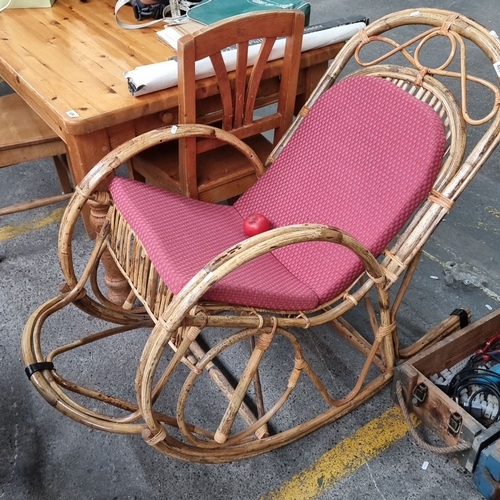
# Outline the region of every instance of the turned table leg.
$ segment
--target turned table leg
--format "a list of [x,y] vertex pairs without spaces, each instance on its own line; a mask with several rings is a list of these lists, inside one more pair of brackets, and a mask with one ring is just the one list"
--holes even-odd
[[[110,254],[108,250],[105,250],[101,258],[102,263],[105,271],[104,282],[107,288],[107,299],[116,304],[122,306],[126,301],[130,292],[130,286],[119,270]],[[97,234],[100,231],[105,221],[109,207],[108,205],[97,202],[89,199],[88,204],[90,208],[90,223]]]

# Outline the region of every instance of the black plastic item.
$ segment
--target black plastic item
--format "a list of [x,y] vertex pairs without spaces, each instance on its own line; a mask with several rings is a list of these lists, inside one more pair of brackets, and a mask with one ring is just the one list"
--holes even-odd
[[54,366],[52,362],[37,362],[39,363],[34,363],[30,365],[25,368],[25,372],[28,377],[29,380],[32,375],[32,374],[39,371],[48,370],[55,370]]
[[456,309],[449,315],[455,315],[459,316],[460,322],[460,328],[463,328],[469,324],[469,320],[467,312],[463,309]]
[[135,18],[139,21],[144,18],[161,19],[164,17],[164,11],[165,7],[169,5],[169,0],[164,2],[160,2],[153,4],[145,4],[138,0],[134,0],[131,2]]

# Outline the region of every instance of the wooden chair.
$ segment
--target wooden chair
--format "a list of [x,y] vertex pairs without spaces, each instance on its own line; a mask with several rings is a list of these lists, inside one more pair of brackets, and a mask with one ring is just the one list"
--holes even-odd
[[73,190],[69,177],[66,156],[66,147],[64,143],[47,125],[25,102],[18,94],[9,94],[0,97],[0,121],[3,126],[0,141],[0,168],[9,167],[24,162],[28,162],[52,156],[61,185],[64,194],[39,199],[6,207],[0,209],[0,216],[44,206],[70,199]]
[[[297,84],[304,18],[300,11],[264,12],[255,15],[242,15],[217,23],[179,40],[178,47],[179,99],[179,123],[200,123],[199,117],[208,116],[203,123],[210,123],[229,131],[249,145],[263,162],[267,158],[272,149],[292,122]],[[212,202],[218,202],[239,195],[251,186],[263,171],[254,171],[254,166],[232,148],[211,140],[197,141],[194,137],[179,140],[179,159],[172,157],[172,145],[156,147],[138,155],[132,160],[133,172],[150,183],[190,197]],[[258,93],[261,82],[266,73],[266,62],[274,46],[284,45],[283,69],[282,74],[266,84],[276,86],[277,107],[259,117],[255,116],[256,109],[268,104]],[[195,81],[196,63],[208,57],[212,63],[217,79],[220,96],[207,96],[203,81]],[[261,49],[255,46],[248,51],[249,42],[256,39],[262,40]],[[274,135],[271,141],[262,134],[270,131]],[[238,47],[231,53],[223,51],[231,46]],[[277,37],[286,39],[276,42]]]
[[[456,13],[434,9],[404,10],[375,21],[346,44],[295,121],[271,154],[266,173],[233,205],[205,203],[129,179],[113,177],[115,169],[139,152],[164,142],[194,138],[226,140],[259,169],[260,161],[250,148],[227,131],[205,125],[180,125],[151,131],[120,146],[104,158],[82,182],[67,208],[60,232],[59,254],[66,283],[65,292],[38,308],[30,318],[23,333],[22,354],[28,376],[45,399],[64,414],[91,427],[114,432],[142,434],[147,443],[168,456],[200,462],[224,462],[254,456],[280,447],[336,420],[370,398],[391,380],[397,359],[405,358],[460,327],[461,316],[452,315],[410,345],[399,346],[397,313],[415,271],[425,243],[500,142],[500,91],[492,64],[500,62],[500,43],[476,22]],[[88,360],[91,376],[99,366],[94,359],[102,359],[106,381],[114,370],[120,373],[119,388],[131,366],[112,366],[114,354],[137,345],[139,338],[128,344],[124,331],[151,326],[135,375],[135,398],[129,399],[80,379],[70,371],[72,355]],[[54,346],[45,355],[41,335],[45,318],[73,303],[86,313],[115,324],[111,329]],[[71,237],[83,205],[90,199],[109,204],[108,216],[83,274],[77,279],[72,262]],[[140,308],[129,299],[125,308],[107,303],[98,289],[98,265],[104,250],[108,252],[131,287],[131,298],[140,300]],[[244,220],[255,211],[265,215],[273,225],[269,231],[246,238],[243,229]],[[425,66],[420,57],[432,40],[431,50],[444,56],[439,67]],[[466,45],[472,48],[475,70],[486,70],[481,76],[468,72]],[[489,108],[482,117],[466,103],[479,101]],[[308,343],[313,334],[322,344],[322,356]],[[110,182],[110,194],[97,191]],[[482,93],[481,101],[470,98],[475,91]],[[347,319],[354,316],[362,331]],[[101,354],[108,343],[111,355]]]

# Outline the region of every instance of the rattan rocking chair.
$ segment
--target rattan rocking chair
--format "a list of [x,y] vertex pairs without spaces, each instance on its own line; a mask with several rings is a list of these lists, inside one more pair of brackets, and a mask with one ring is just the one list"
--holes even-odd
[[[280,447],[340,418],[375,394],[391,380],[397,358],[407,357],[458,328],[461,318],[452,315],[410,346],[399,346],[396,316],[427,240],[500,142],[500,93],[497,85],[468,72],[466,47],[486,55],[486,67],[497,81],[492,65],[499,71],[500,43],[481,26],[461,15],[436,9],[405,10],[377,20],[347,43],[270,157],[264,175],[233,206],[209,204],[113,175],[116,169],[137,153],[162,142],[190,137],[216,138],[234,146],[254,163],[257,172],[263,167],[251,149],[227,132],[206,125],[181,125],[152,131],[123,144],[105,157],[83,180],[69,204],[60,230],[59,255],[66,282],[63,293],[38,308],[26,324],[21,351],[28,375],[42,396],[62,413],[90,427],[119,433],[140,434],[152,447],[174,458],[202,462],[225,462],[254,456]],[[86,387],[82,369],[68,379],[63,358],[73,351],[82,358],[94,342],[99,347],[112,339],[114,355],[103,358],[109,364],[129,345],[123,331],[149,327],[129,398],[98,386]],[[45,355],[41,332],[47,318],[72,303],[86,313],[119,326],[56,346]],[[87,266],[77,279],[72,260],[72,234],[82,208],[90,199],[109,205],[109,212]],[[123,306],[110,303],[99,289],[99,262],[106,251],[131,286],[131,295]],[[470,118],[467,97],[472,90],[486,91],[491,107],[485,118]],[[247,238],[243,231],[243,220],[255,211],[264,214],[273,224],[269,231]],[[444,63],[435,69],[424,65],[426,47],[445,51]],[[346,315],[355,310],[367,311],[368,332],[356,329]],[[315,334],[323,343],[326,369],[307,341]],[[349,358],[334,362],[336,345],[351,347]],[[408,25],[420,26],[421,34],[400,41]],[[483,126],[480,139],[466,146],[470,130]],[[312,415],[314,393],[325,407]],[[116,368],[106,368],[106,380]],[[122,364],[124,376],[132,371]],[[357,373],[350,377],[347,365]],[[335,372],[335,382],[326,387]]]

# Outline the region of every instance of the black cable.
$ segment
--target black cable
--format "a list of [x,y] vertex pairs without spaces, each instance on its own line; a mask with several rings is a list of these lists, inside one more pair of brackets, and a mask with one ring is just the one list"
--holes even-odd
[[[485,368],[475,366],[479,361],[483,362],[483,354],[479,355],[474,355],[468,362],[466,366],[453,377],[448,386],[448,394],[460,404],[460,394],[465,390],[467,394],[468,400],[467,404],[461,404],[471,415],[473,411],[472,405],[476,397],[483,393],[486,401],[490,394],[497,399],[498,405],[496,413],[494,417],[482,418],[478,418],[485,427],[489,426],[500,419],[500,374]],[[470,396],[468,392],[473,392]]]

